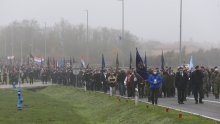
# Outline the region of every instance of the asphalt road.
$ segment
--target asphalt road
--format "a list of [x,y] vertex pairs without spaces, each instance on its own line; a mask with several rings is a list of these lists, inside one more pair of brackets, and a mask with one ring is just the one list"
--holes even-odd
[[[50,83],[50,82],[46,84],[42,84],[42,82],[35,82],[31,85],[26,83],[20,85],[20,87],[34,87],[45,86],[52,85],[52,83]],[[8,84],[9,85],[2,85],[1,83],[0,88],[1,89],[13,88],[13,86]],[[18,85],[15,86],[18,87]]]
[[[193,96],[187,97],[187,101],[184,102],[184,104],[178,104],[177,99],[177,97],[167,98],[159,98],[158,101],[158,106],[160,106],[177,110],[177,111],[186,112],[192,114],[201,116],[212,119],[218,121],[220,121],[220,101],[219,99],[215,99],[213,95],[211,93],[209,97],[210,98],[206,98],[203,100],[204,104],[195,104],[195,100],[194,100]],[[150,102],[147,102],[147,98],[141,98],[143,99],[139,99],[139,101],[148,103]]]
[[[186,104],[178,104],[177,99],[178,98],[159,98],[159,105],[166,107],[172,108],[181,111],[188,112],[194,114],[195,114],[213,119],[220,121],[220,101],[218,100],[214,100],[214,98],[204,99],[204,104],[195,104],[195,100],[192,98],[191,97],[187,98],[187,101],[183,102]],[[142,99],[140,100],[145,102],[148,100],[146,99]]]

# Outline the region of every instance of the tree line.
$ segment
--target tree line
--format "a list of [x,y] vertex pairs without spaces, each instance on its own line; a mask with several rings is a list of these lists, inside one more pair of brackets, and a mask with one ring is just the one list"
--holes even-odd
[[[89,27],[88,42],[87,40],[86,25],[73,25],[65,20],[61,20],[60,22],[53,25],[41,25],[35,20],[24,20],[20,22],[15,21],[6,26],[0,27],[0,56],[5,57],[14,55],[16,59],[20,59],[22,54],[24,59],[31,54],[40,57],[44,57],[45,53],[45,45],[46,47],[46,55],[57,59],[64,58],[74,57],[78,61],[83,57],[88,63],[95,64],[101,64],[101,56],[103,53],[107,65],[115,65],[117,52],[118,53],[120,66],[129,66],[130,52],[132,52],[133,60],[135,60],[135,50],[140,44],[140,39],[136,36],[132,34],[128,31],[125,31],[124,39],[122,39],[121,34],[121,30],[105,28],[93,28]],[[201,49],[199,51],[188,54],[186,54],[187,52],[183,50],[182,56],[185,63],[188,63],[191,55],[193,56],[195,64],[214,66],[219,65],[220,59],[220,49],[214,48],[209,50],[205,51]],[[175,52],[171,48],[171,50],[164,53],[165,61],[165,66],[177,66],[179,54]],[[150,66],[160,66],[161,62],[161,56],[159,55],[157,56],[147,56],[148,64]],[[145,49],[149,49],[153,46],[148,45]],[[135,66],[135,61],[133,61],[133,66]],[[144,54],[144,51],[140,52]]]

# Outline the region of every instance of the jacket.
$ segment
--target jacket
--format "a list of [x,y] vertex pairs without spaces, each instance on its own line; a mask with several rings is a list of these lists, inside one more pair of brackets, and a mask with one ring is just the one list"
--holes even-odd
[[[155,74],[157,75],[153,74],[150,74],[148,80],[149,84],[150,82],[150,87],[151,89],[155,89],[160,88],[161,84],[161,79],[162,81],[160,74]],[[155,81],[158,83],[154,84],[154,82]]]

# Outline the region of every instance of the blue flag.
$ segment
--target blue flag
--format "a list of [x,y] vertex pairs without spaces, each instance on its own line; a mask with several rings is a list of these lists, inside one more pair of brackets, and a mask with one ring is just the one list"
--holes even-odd
[[194,66],[193,61],[193,57],[191,56],[189,65],[189,69],[192,70]]
[[105,63],[104,56],[102,53],[102,69],[103,71],[105,67]]
[[139,53],[137,47],[136,49],[136,70],[139,75],[144,79],[145,79],[147,74],[146,69],[146,67],[145,67],[142,59]]

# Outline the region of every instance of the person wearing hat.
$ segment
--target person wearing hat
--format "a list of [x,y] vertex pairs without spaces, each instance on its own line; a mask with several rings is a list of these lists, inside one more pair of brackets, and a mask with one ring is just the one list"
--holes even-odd
[[[204,75],[199,66],[196,66],[195,69],[196,69],[193,73],[192,71],[191,80],[193,91],[194,96],[195,100],[195,104],[198,104],[198,101],[200,104],[204,104],[203,103],[202,99],[204,98],[203,89],[203,81]],[[198,94],[199,95],[199,102],[198,100]]]
[[185,92],[188,80],[189,79],[187,74],[184,70],[183,72],[183,68],[181,66],[178,70],[178,72],[176,74],[175,81],[175,85],[177,89],[178,99],[178,103],[180,104],[184,104],[183,102],[184,100]]
[[153,105],[158,103],[158,100],[159,90],[161,86],[161,80],[162,80],[160,75],[157,70],[158,69],[153,69],[153,73],[149,75],[148,81],[150,85],[151,95],[151,100]]

